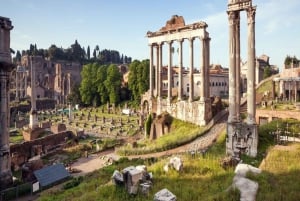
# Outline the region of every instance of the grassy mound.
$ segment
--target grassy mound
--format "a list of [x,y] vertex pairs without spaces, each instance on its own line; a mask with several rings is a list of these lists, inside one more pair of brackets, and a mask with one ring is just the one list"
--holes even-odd
[[208,129],[205,127],[198,126],[194,124],[185,122],[182,121],[177,119],[173,119],[171,130],[171,132],[157,139],[152,141],[148,139],[141,141],[137,142],[137,147],[133,147],[130,145],[124,146],[119,148],[117,152],[118,154],[123,155],[136,155],[145,154],[163,151],[171,149],[187,143],[191,141],[205,133]]

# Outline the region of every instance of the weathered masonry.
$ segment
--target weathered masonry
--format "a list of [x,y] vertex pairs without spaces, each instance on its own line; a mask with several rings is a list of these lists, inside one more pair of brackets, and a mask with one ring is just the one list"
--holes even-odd
[[[159,31],[153,32],[148,31],[147,34],[150,51],[150,85],[149,90],[142,99],[142,104],[148,103],[149,111],[154,112],[158,115],[165,111],[169,113],[173,116],[182,120],[194,123],[200,125],[206,125],[212,116],[211,109],[211,103],[209,91],[209,69],[210,47],[210,39],[209,34],[205,29],[209,26],[204,22],[197,22],[192,24],[186,25],[182,16],[173,15],[171,19],[167,21],[165,26],[160,29]],[[194,90],[195,83],[194,82],[194,40],[198,38],[201,42],[200,56],[195,56],[195,58],[199,59],[201,64],[200,71],[201,71],[200,86],[200,98],[195,101]],[[183,43],[187,40],[189,43],[189,82],[188,99],[186,102],[183,96]],[[163,45],[167,45],[168,58],[167,59],[167,90],[166,94],[163,94],[162,89],[162,85],[163,51]],[[173,45],[176,41],[179,45],[178,52],[179,57],[178,76],[178,82],[176,87],[174,83],[173,66],[173,59],[172,57]],[[173,100],[176,92],[177,100]]]
[[[227,14],[228,12],[229,26],[229,114],[227,126],[226,152],[231,155],[239,155],[240,153],[244,153],[250,156],[257,156],[257,151],[258,139],[257,126],[255,116],[256,106],[255,99],[256,101],[255,88],[255,20],[256,6],[252,6],[252,0],[229,0]],[[248,35],[248,60],[247,79],[248,77],[247,86],[247,117],[246,122],[242,122],[240,115],[240,102],[241,98],[240,85],[240,11],[247,11]]]
[[10,31],[13,27],[11,23],[10,19],[0,16],[0,190],[10,186],[13,182],[12,178],[10,153],[9,140],[9,131],[8,133],[9,125],[9,82],[9,77],[10,73],[14,67],[13,63],[12,65],[10,46]]

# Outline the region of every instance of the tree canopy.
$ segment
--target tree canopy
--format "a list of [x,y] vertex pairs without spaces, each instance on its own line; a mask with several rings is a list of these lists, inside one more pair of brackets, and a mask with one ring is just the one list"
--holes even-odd
[[108,65],[110,66],[105,65],[101,65],[97,63],[83,65],[83,69],[81,73],[82,79],[81,84],[79,88],[82,102],[85,104],[90,105],[97,106],[101,104],[105,104],[107,102],[118,104],[120,101],[120,95],[121,83],[122,77],[117,66],[114,64]]
[[[101,64],[122,63],[130,63],[132,58],[125,55],[120,56],[120,53],[116,50],[110,50],[106,49],[100,50],[99,45],[96,45],[93,51],[93,55],[91,58],[91,51],[89,45],[86,50],[81,46],[77,40],[76,40],[70,47],[65,49],[61,47],[57,47],[54,43],[47,49],[38,49],[36,44],[30,44],[29,50],[22,50],[22,56],[27,55],[38,55],[47,58],[51,60],[59,60],[74,61],[79,62],[83,64],[96,62]],[[19,61],[20,59],[19,53],[13,61]]]
[[129,66],[129,71],[130,69],[128,81],[128,86],[132,93],[132,99],[135,101],[139,102],[141,99],[141,95],[146,92],[149,88],[149,60],[144,60],[141,62],[137,60],[134,60]]

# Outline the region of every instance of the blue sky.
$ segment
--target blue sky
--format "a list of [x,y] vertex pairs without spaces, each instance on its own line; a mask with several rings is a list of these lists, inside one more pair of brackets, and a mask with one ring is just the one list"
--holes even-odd
[[[11,18],[14,28],[11,32],[11,48],[15,50],[28,49],[30,44],[37,44],[38,48],[49,48],[53,43],[59,47],[68,48],[77,39],[81,46],[87,48],[89,44],[92,50],[97,44],[102,49],[114,49],[135,59],[141,60],[149,58],[149,51],[148,42],[145,36],[147,31],[156,31],[161,28],[172,15],[179,15],[184,17],[186,24],[193,23],[199,21],[204,21],[209,25],[207,30],[210,34],[211,42],[210,63],[218,63],[228,68],[228,20],[226,12],[228,0],[136,0],[84,0],[53,0],[49,1],[27,0],[0,0],[0,16]],[[286,55],[296,56],[300,59],[300,0],[253,0],[253,5],[257,5],[256,22],[256,55],[267,54],[270,58],[270,63],[282,67]],[[247,39],[247,32],[246,13],[243,11],[241,25],[241,42],[242,48],[241,52],[242,60],[246,61]],[[188,61],[188,53],[184,53],[184,66]],[[196,42],[194,54],[198,56],[198,45]],[[195,56],[195,66],[200,63]],[[184,42],[184,49],[188,49],[187,42]],[[176,65],[176,55],[174,61]]]

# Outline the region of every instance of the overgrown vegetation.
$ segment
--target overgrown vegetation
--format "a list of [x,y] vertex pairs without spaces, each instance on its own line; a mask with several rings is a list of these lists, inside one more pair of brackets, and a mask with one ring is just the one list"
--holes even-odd
[[[134,201],[147,201],[153,200],[154,194],[165,187],[177,196],[177,200],[184,201],[195,201],[199,200],[214,201],[238,201],[240,198],[238,191],[230,188],[234,174],[233,168],[223,169],[220,164],[220,160],[225,156],[225,131],[223,131],[213,146],[209,148],[205,154],[198,153],[194,156],[187,154],[179,155],[183,160],[184,166],[183,171],[179,173],[174,170],[164,173],[163,167],[169,159],[165,157],[161,158],[152,158],[144,160],[139,159],[131,160],[123,158],[109,166],[91,173],[82,179],[81,183],[67,190],[61,189],[50,189],[41,193],[40,200],[44,201],[51,200],[94,200],[117,201],[133,200]],[[259,165],[263,172],[259,175],[248,175],[249,178],[259,183],[259,189],[256,201],[275,200],[279,200],[292,201],[297,200],[300,196],[299,190],[300,186],[300,166],[299,162],[300,156],[300,145],[291,145],[287,144],[280,150],[273,148],[275,144],[274,138],[270,133],[278,128],[285,129],[288,123],[290,131],[300,132],[299,122],[295,120],[287,120],[281,121],[277,120],[259,127],[259,142],[258,157],[254,158],[248,158],[243,155],[243,161],[258,167]],[[114,170],[121,170],[126,167],[131,166],[140,165],[145,164],[150,172],[154,174],[153,186],[148,197],[139,193],[135,196],[129,195],[124,187],[117,187],[110,181]],[[266,157],[263,163],[260,162]]]
[[137,142],[137,147],[132,147],[131,145],[127,145],[122,147],[118,149],[118,154],[125,155],[135,155],[144,154],[163,151],[180,146],[189,142],[200,136],[206,132],[208,128],[204,127],[201,127],[191,123],[184,122],[180,120],[176,119],[174,119],[172,124],[171,131],[171,132],[166,134],[163,136],[157,139],[152,141],[148,139],[141,141]]
[[300,144],[290,144],[287,146],[275,147],[269,150],[268,155],[264,161],[259,167],[263,170],[262,174],[256,176],[250,175],[249,177],[253,180],[259,182],[259,189],[256,201],[275,200],[290,201],[299,200],[300,196],[300,191],[299,193],[300,185],[300,162],[299,164],[300,156]]
[[[225,138],[225,134],[222,134],[222,137],[218,139],[215,146],[210,149],[205,155],[198,154],[194,157],[187,154],[181,155],[184,162],[184,167],[182,172],[171,170],[167,173],[163,172],[163,167],[169,158],[154,159],[154,158],[144,160],[138,159],[129,161],[128,159],[124,158],[113,164],[84,177],[83,181],[77,186],[67,190],[60,189],[58,190],[48,190],[42,193],[39,200],[43,201],[50,200],[94,200],[117,201],[133,200],[136,201],[152,201],[155,193],[163,188],[167,188],[168,189],[177,196],[177,200],[186,201],[208,200],[209,201],[217,200],[221,201],[230,200],[239,200],[239,192],[232,190],[227,191],[228,187],[231,185],[233,176],[233,169],[224,170],[219,164],[220,159],[224,156]],[[154,176],[153,186],[148,197],[139,193],[135,196],[129,195],[125,188],[121,187],[116,187],[111,181],[111,177],[115,169],[121,170],[126,167],[133,165],[145,164],[149,172],[152,172]]]

